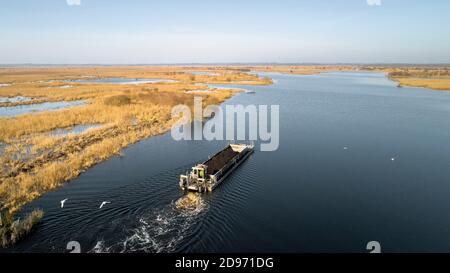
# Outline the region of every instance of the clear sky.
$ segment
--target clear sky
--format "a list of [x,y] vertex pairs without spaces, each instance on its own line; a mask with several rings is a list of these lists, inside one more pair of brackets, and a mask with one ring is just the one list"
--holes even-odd
[[398,62],[419,63],[450,63],[450,0],[271,0],[42,0],[0,0],[0,63],[43,63],[47,64],[126,63],[197,63],[238,62],[311,62],[333,63],[340,62],[394,63]]

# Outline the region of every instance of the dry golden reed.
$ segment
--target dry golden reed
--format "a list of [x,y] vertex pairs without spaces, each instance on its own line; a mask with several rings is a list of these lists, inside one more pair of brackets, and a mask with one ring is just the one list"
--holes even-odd
[[[10,118],[0,118],[0,141],[7,145],[0,157],[0,209],[5,209],[14,214],[25,204],[68,181],[78,176],[81,172],[110,157],[119,154],[123,148],[142,139],[168,131],[174,122],[170,114],[172,107],[178,104],[185,104],[192,107],[194,95],[186,92],[192,90],[207,89],[205,83],[271,84],[271,80],[245,73],[242,69],[230,69],[222,67],[88,67],[66,68],[0,68],[0,82],[12,85],[0,88],[0,97],[10,97],[21,96],[33,98],[37,102],[85,100],[85,105],[54,111],[25,114]],[[117,77],[171,79],[175,82],[156,83],[137,85],[97,84],[83,84],[65,80],[69,80],[92,77],[101,78]],[[49,134],[54,129],[71,127],[85,124],[103,124],[100,128],[93,129],[81,134],[56,137]],[[231,89],[201,94],[206,104],[219,104],[238,91]],[[212,75],[194,75],[188,72],[197,70],[210,71]],[[18,102],[7,106],[26,104],[31,102]]]

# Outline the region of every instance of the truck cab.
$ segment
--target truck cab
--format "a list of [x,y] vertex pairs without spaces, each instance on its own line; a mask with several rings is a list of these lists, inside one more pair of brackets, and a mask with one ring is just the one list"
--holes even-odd
[[199,164],[194,167],[192,167],[192,170],[186,175],[181,175],[180,178],[180,187],[184,190],[188,190],[201,192],[205,192],[209,190],[208,188],[209,180],[209,176],[207,173],[207,166],[202,164]]

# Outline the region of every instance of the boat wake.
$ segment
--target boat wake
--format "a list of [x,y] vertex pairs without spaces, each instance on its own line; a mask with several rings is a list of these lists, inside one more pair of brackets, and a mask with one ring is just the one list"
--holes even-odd
[[174,201],[168,206],[162,209],[153,211],[149,214],[141,216],[137,219],[137,226],[127,231],[128,235],[125,239],[108,246],[104,240],[98,241],[90,252],[95,253],[116,253],[133,252],[156,253],[167,253],[174,252],[182,241],[188,236],[190,231],[198,218],[206,212],[208,206],[203,199],[195,209],[183,210],[178,209]]

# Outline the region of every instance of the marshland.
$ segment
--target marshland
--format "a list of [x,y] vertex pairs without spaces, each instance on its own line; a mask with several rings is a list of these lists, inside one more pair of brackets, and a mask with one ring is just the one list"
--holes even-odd
[[[249,84],[270,84],[271,80],[225,68],[214,68],[212,76],[189,73],[189,68],[163,67],[123,67],[117,68],[90,67],[86,68],[4,68],[0,69],[0,82],[6,83],[0,90],[0,97],[4,98],[0,106],[0,140],[3,146],[1,156],[0,189],[1,211],[12,216],[25,204],[37,198],[43,194],[78,176],[81,172],[113,155],[120,154],[121,149],[142,139],[166,132],[175,121],[170,115],[172,107],[178,104],[192,105],[194,95],[188,91],[209,89],[206,84],[240,83]],[[239,90],[233,89],[222,89],[212,93],[195,93],[201,95],[207,104],[219,104]],[[68,131],[93,124],[98,125],[76,134],[59,134],[54,132]],[[138,84],[134,82],[137,78],[145,80]],[[126,80],[107,80],[122,78]],[[66,88],[69,81],[71,88]]]
[[[246,89],[262,91],[258,96],[248,96],[245,102],[270,104],[279,100],[287,105],[301,99],[304,91],[301,86],[320,89],[322,83],[333,80],[339,84],[356,80],[391,87],[382,90],[382,96],[396,95],[401,91],[401,97],[416,93],[415,89],[397,89],[397,84],[408,86],[426,87],[441,90],[448,89],[448,68],[441,68],[362,66],[231,66],[147,66],[95,67],[13,67],[0,69],[0,82],[5,83],[0,89],[0,108],[5,109],[22,109],[18,113],[0,116],[1,169],[0,174],[0,196],[4,227],[1,232],[4,246],[14,243],[24,236],[46,213],[37,206],[24,215],[22,211],[24,206],[73,180],[92,167],[114,156],[120,158],[125,148],[144,139],[166,133],[177,120],[171,117],[172,106],[184,104],[192,107],[194,96],[202,96],[205,105],[222,103]],[[299,114],[295,112],[287,116],[285,111],[283,121],[296,124],[291,118]],[[274,83],[273,79],[286,83],[274,87],[265,95],[264,91]],[[295,99],[291,102],[285,101],[285,92]],[[368,95],[364,84],[360,95]],[[431,90],[424,89],[420,94],[432,94]],[[19,222],[14,218],[19,212],[22,216]],[[299,93],[290,92],[299,88]],[[316,81],[314,86],[309,81]],[[353,95],[358,96],[357,90]]]

